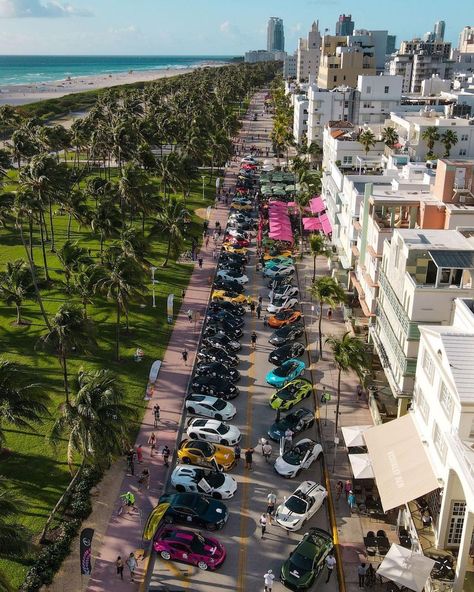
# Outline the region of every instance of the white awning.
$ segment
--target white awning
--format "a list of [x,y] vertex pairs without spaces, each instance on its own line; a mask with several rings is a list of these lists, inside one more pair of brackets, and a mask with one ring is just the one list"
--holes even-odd
[[395,508],[438,488],[438,482],[425,449],[411,415],[408,414],[400,418],[372,428],[365,432],[364,436],[384,511]]
[[363,435],[367,430],[373,427],[373,424],[369,425],[341,427],[344,440],[347,447],[354,447],[365,446],[365,441]]
[[374,474],[369,456],[368,454],[350,454],[348,455],[352,470],[354,479],[369,479],[374,478]]
[[416,592],[422,592],[433,567],[435,565],[435,561],[421,554],[414,553],[410,550],[393,543],[390,549],[377,570],[377,575],[382,576],[400,585]]

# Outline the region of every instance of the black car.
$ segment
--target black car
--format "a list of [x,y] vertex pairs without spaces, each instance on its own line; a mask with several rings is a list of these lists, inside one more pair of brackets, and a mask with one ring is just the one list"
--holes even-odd
[[268,431],[268,435],[272,440],[277,441],[284,437],[285,433],[288,428],[293,431],[294,435],[295,435],[311,427],[314,423],[314,413],[306,408],[299,408],[292,411],[278,421],[272,424]]
[[289,359],[294,358],[299,358],[305,353],[305,347],[301,342],[293,342],[287,343],[279,347],[269,354],[268,361],[276,365],[280,365]]
[[269,342],[273,345],[279,346],[295,340],[303,335],[304,331],[303,325],[300,323],[296,323],[281,327],[274,331],[269,340]]
[[287,275],[288,276],[284,276],[277,278],[276,276],[272,278],[268,284],[268,287],[277,291],[280,286],[289,285],[287,284],[293,285],[293,279],[291,276]]
[[234,340],[240,339],[243,334],[242,330],[228,323],[224,322],[217,323],[208,323],[204,329],[202,334],[204,338],[214,336],[221,334],[229,337]]
[[244,275],[245,269],[245,265],[241,264],[240,262],[228,261],[223,261],[218,263],[218,270],[235,271],[239,273],[241,275],[239,276]]
[[166,503],[170,504],[164,515],[164,521],[172,523],[183,523],[204,528],[208,530],[217,530],[224,527],[228,518],[228,510],[223,502],[213,499],[209,499],[197,493],[177,493],[173,494],[166,494],[160,497],[158,504]]
[[209,363],[199,363],[196,369],[196,376],[208,376],[217,377],[229,380],[233,382],[237,382],[241,376],[239,371],[234,368],[231,368],[221,362],[213,362]]
[[214,347],[220,348],[235,353],[241,350],[241,344],[237,341],[225,335],[217,335],[213,336],[207,337],[203,340],[203,343],[208,345]]
[[238,294],[242,294],[244,291],[244,286],[233,280],[226,280],[220,277],[217,277],[214,282],[213,286],[215,289],[230,290],[237,292]]
[[221,302],[213,302],[209,305],[209,309],[216,312],[222,310],[229,312],[235,316],[243,316],[246,312],[245,308],[241,305],[226,301]]
[[215,310],[214,308],[210,308],[207,318],[209,322],[214,323],[226,322],[234,328],[241,328],[244,324],[244,318],[240,317],[229,311],[223,310]]
[[219,258],[219,262],[224,262],[228,261],[229,262],[238,263],[244,266],[247,264],[247,260],[246,256],[241,254],[235,253],[231,253],[223,251],[220,256]]
[[226,351],[220,348],[216,348],[207,346],[203,346],[197,354],[197,357],[200,362],[210,363],[213,362],[220,362],[224,364],[229,367],[236,367],[239,363],[239,359],[236,355]]
[[219,377],[207,376],[195,376],[191,382],[191,388],[194,392],[211,395],[219,398],[232,399],[238,396],[240,392],[238,388],[228,380],[225,380]]

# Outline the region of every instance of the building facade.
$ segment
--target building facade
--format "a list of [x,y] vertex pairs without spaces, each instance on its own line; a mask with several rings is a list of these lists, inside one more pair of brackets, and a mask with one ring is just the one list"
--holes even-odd
[[335,36],[345,36],[352,35],[354,30],[354,21],[352,21],[352,16],[350,15],[341,14],[338,19],[335,26]]
[[318,88],[331,90],[341,85],[346,85],[350,87],[356,87],[358,76],[363,74],[370,75],[376,75],[376,69],[375,52],[373,44],[369,41],[348,37],[324,35],[322,39],[322,48],[320,60],[318,79]]
[[321,37],[318,26],[318,22],[313,22],[312,27],[306,38],[300,38],[297,51],[297,73],[296,75],[298,82],[308,82],[312,77],[313,81],[318,79],[321,48]]
[[291,79],[295,79],[297,75],[297,53],[296,51],[292,54],[287,54],[283,62],[283,76],[285,80]]
[[283,19],[276,17],[270,17],[267,27],[267,51],[285,51],[285,41]]

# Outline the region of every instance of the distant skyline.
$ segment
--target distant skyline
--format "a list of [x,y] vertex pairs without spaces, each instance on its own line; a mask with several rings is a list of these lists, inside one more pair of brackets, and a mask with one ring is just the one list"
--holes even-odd
[[0,0],[0,54],[50,54],[175,55],[243,55],[246,50],[266,48],[267,23],[270,16],[282,17],[285,27],[286,50],[291,52],[296,48],[298,37],[307,35],[313,20],[319,20],[321,32],[328,28],[332,34],[339,14],[351,14],[356,28],[385,29],[397,36],[397,44],[402,40],[422,35],[431,29],[437,20],[446,20],[445,40],[457,45],[458,35],[463,27],[474,23],[465,19],[473,16],[472,0],[456,0],[455,10],[444,0],[400,0],[382,5],[379,0],[297,0],[291,3],[286,0],[186,0],[66,0]]

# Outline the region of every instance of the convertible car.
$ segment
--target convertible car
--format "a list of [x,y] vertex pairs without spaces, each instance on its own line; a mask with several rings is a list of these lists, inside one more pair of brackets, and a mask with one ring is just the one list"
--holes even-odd
[[287,383],[290,382],[300,376],[305,371],[305,363],[300,360],[291,358],[267,373],[266,378],[267,383],[278,388],[283,386]]

